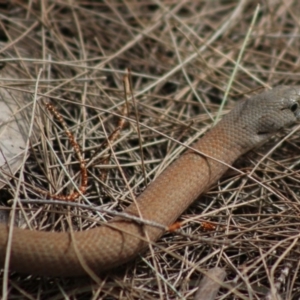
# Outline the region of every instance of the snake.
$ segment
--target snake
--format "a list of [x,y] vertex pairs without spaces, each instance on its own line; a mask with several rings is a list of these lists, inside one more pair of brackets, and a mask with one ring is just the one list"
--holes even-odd
[[[159,175],[124,211],[126,214],[160,224],[166,228],[175,222],[182,213],[197,199],[213,185],[240,156],[263,143],[278,132],[300,120],[300,86],[286,86],[282,85],[237,102],[234,108],[227,114],[211,129]],[[87,275],[90,271],[99,274],[128,262],[149,248],[149,243],[154,243],[165,233],[164,229],[156,227],[122,217],[116,216],[106,223],[89,230],[72,232],[49,232],[13,227],[10,252],[7,252],[9,225],[5,223],[0,223],[0,265],[4,266],[5,258],[9,253],[9,270],[27,274],[46,276],[69,277]]]

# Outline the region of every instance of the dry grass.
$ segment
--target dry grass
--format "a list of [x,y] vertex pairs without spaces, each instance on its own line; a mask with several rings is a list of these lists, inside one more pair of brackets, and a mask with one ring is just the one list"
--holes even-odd
[[[7,51],[13,59],[10,63],[18,72],[18,78],[9,80],[9,84],[33,91],[39,68],[44,69],[39,85],[39,92],[49,97],[62,115],[82,148],[88,167],[88,188],[86,197],[89,202],[107,209],[122,210],[132,199],[127,183],[136,195],[185,149],[173,140],[190,144],[211,128],[231,77],[233,82],[223,112],[227,112],[239,100],[257,89],[281,84],[297,85],[299,75],[299,20],[300,2],[295,0],[266,0],[262,3],[235,77],[231,75],[256,9],[255,0],[230,1],[213,0],[159,1],[151,0],[105,1],[54,1],[29,1],[17,1],[1,8],[2,28],[8,31]],[[285,267],[289,270],[279,292],[283,299],[298,299],[300,295],[299,260],[300,199],[299,194],[299,133],[295,132],[282,142],[282,135],[276,136],[264,146],[240,159],[235,165],[246,174],[251,174],[255,180],[230,170],[213,188],[182,215],[184,235],[177,233],[168,234],[159,240],[154,254],[147,252],[126,266],[101,277],[102,284],[98,285],[87,279],[50,279],[10,273],[7,285],[10,299],[192,299],[203,271],[216,266],[226,268],[225,287],[220,290],[217,299],[264,299],[277,282]],[[30,185],[22,184],[20,192],[16,195],[17,180],[12,180],[11,185],[0,192],[2,203],[11,198],[39,199],[43,197],[29,186],[31,185],[53,192],[66,193],[72,189],[72,185],[46,141],[49,141],[71,178],[79,185],[80,180],[78,164],[68,140],[58,122],[49,122],[49,113],[42,107],[41,140],[32,146],[24,171],[24,181]],[[30,225],[40,230],[67,229],[66,209],[58,205],[23,204],[30,218],[35,216]],[[115,129],[122,116],[124,102],[123,79],[127,66],[131,68],[132,84],[136,102],[129,105],[129,121],[113,145],[114,154],[105,161],[110,152],[109,147],[100,147]],[[73,229],[87,229],[99,220],[99,213],[78,208],[71,208]],[[215,231],[203,232],[200,227],[202,221],[210,221],[220,226]],[[202,243],[202,237],[212,238],[216,243]],[[219,244],[225,238],[233,241],[231,246]],[[136,127],[136,109],[141,133]],[[120,166],[126,176],[127,184],[120,171]],[[142,164],[141,155],[140,142],[144,159]]]

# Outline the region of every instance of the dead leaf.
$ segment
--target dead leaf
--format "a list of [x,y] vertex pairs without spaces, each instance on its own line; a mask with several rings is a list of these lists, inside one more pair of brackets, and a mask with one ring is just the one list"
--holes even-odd
[[24,160],[25,151],[25,146],[29,136],[28,137],[31,116],[32,112],[32,100],[29,94],[12,89],[0,88],[0,189],[4,186],[20,168]]

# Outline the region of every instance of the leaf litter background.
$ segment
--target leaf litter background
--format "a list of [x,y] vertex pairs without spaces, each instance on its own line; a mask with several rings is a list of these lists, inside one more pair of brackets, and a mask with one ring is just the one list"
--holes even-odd
[[[1,59],[5,66],[1,70],[1,85],[16,93],[21,90],[32,108],[32,97],[26,91],[33,93],[39,69],[43,68],[39,85],[38,110],[34,133],[40,135],[40,139],[32,139],[23,172],[17,172],[0,192],[1,206],[9,207],[8,199],[46,199],[31,186],[52,192],[67,194],[74,189],[55,155],[61,160],[71,178],[79,185],[80,179],[77,160],[60,124],[48,114],[42,103],[49,98],[64,118],[80,145],[88,165],[89,182],[87,196],[88,203],[121,212],[132,200],[128,184],[136,196],[168,165],[185,149],[178,142],[190,144],[210,129],[216,116],[256,8],[255,1],[132,1],[14,1],[1,4]],[[298,299],[300,295],[299,266],[299,131],[296,125],[293,133],[283,140],[284,134],[279,134],[263,146],[239,159],[235,164],[244,174],[229,170],[217,184],[181,216],[183,224],[181,231],[164,235],[157,243],[160,247],[145,253],[129,264],[101,276],[101,286],[88,279],[58,279],[21,275],[10,271],[7,281],[2,279],[2,298],[13,299],[193,299],[203,272],[217,266],[226,269],[225,287],[219,291],[217,299],[263,299],[270,296],[280,278],[284,279],[278,292],[283,299]],[[300,47],[299,20],[300,3],[296,1],[262,1],[262,3],[222,114],[230,111],[235,102],[260,90],[280,84],[297,85],[299,78],[299,51]],[[69,230],[68,215],[74,230],[87,230],[110,217],[88,210],[57,205],[21,204],[26,217],[17,210],[17,223],[39,230]],[[129,104],[129,120],[113,145],[113,155],[108,159],[111,149],[102,145],[114,130],[122,116],[124,101],[123,76],[130,67],[135,101]],[[204,232],[201,228],[202,221],[208,221],[218,226],[214,231]],[[228,239],[233,243],[229,246],[221,242]],[[206,236],[215,242],[202,242]],[[120,167],[124,172],[128,185],[122,176]],[[140,135],[137,129],[136,118],[140,125]]]

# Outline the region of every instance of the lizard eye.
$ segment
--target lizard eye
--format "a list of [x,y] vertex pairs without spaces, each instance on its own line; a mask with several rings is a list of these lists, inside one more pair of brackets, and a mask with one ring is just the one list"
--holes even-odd
[[295,112],[298,108],[298,102],[297,104],[296,102],[292,104],[290,108],[292,112]]

